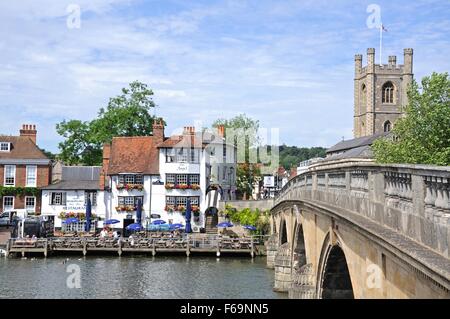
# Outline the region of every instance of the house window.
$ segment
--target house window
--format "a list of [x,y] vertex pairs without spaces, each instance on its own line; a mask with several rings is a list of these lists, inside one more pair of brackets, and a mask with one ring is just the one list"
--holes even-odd
[[143,176],[141,175],[128,174],[126,175],[119,175],[118,178],[118,183],[121,184],[138,184],[142,185],[143,183]]
[[166,174],[166,183],[175,184],[176,182],[176,175],[174,174]]
[[4,185],[7,186],[15,186],[15,178],[16,166],[14,165],[5,165],[5,172]]
[[191,174],[189,177],[189,184],[198,184],[200,183],[199,179],[199,175],[197,174]]
[[12,196],[4,196],[3,199],[3,211],[14,209],[14,197]]
[[391,130],[391,123],[390,121],[386,121],[384,124],[384,132],[390,132]]
[[390,104],[394,103],[394,85],[391,83],[393,82],[387,82],[383,85],[382,90],[382,103]]
[[178,205],[186,206],[187,204],[187,197],[177,197],[176,202],[177,202],[177,206]]
[[25,209],[30,212],[35,212],[36,197],[25,197]]
[[198,207],[199,203],[199,197],[190,197],[191,205],[197,205]]
[[188,175],[186,174],[181,174],[177,175],[177,184],[188,184]]
[[8,142],[0,142],[0,151],[7,152],[11,151],[10,150],[10,143]]
[[188,154],[187,149],[181,148],[176,150],[176,161],[179,162],[188,162]]
[[135,179],[134,183],[136,184],[143,185],[143,175],[135,175]]
[[199,205],[199,197],[197,196],[190,197],[186,196],[166,196],[166,205],[172,205],[181,206],[179,205],[186,206],[187,204],[187,199],[189,198],[191,202],[191,205]]
[[139,198],[141,200],[141,204],[143,204],[143,196],[119,196],[118,199],[118,204],[121,205],[133,206],[137,206]]
[[66,193],[62,192],[52,192],[51,195],[51,205],[66,205]]
[[29,187],[36,187],[37,171],[37,166],[26,166],[26,186]]
[[176,203],[176,197],[174,196],[166,196],[166,205],[175,205]]
[[85,207],[87,204],[87,200],[90,195],[91,203],[92,207],[97,205],[97,192],[89,192],[85,191]]
[[167,149],[165,150],[166,154],[166,162],[169,163],[174,162],[175,160],[175,149]]

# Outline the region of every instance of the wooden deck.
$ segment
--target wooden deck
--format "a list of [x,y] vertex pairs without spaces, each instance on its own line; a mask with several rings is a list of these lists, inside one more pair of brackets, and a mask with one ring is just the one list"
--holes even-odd
[[68,237],[70,238],[59,237],[44,239],[9,239],[6,249],[7,255],[20,255],[24,256],[31,253],[42,253],[46,257],[52,254],[63,254],[69,252],[78,252],[84,255],[91,253],[116,253],[120,256],[125,253],[148,253],[154,256],[161,253],[186,254],[187,257],[193,254],[213,254],[217,256],[235,254],[247,254],[252,258],[256,255],[264,254],[264,249],[260,248],[264,244],[260,238],[253,237],[235,238],[221,238],[214,235],[199,238],[187,236],[182,238],[139,238],[131,240],[127,238],[123,238],[119,240],[110,238],[103,239],[91,237]]

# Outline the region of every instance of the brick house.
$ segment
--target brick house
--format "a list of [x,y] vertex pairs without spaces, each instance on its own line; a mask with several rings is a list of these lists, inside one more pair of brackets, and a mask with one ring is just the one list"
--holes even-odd
[[26,209],[34,213],[41,213],[41,199],[40,188],[49,185],[51,178],[51,161],[39,148],[36,144],[37,131],[35,125],[23,125],[19,136],[12,136],[0,135],[0,212],[10,209]]

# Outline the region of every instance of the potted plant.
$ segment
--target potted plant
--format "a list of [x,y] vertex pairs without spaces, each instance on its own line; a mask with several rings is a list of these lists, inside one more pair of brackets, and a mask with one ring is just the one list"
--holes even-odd
[[200,189],[200,185],[198,184],[194,184],[190,185],[190,188],[194,190],[199,190]]
[[173,189],[175,186],[174,184],[170,183],[166,183],[165,186],[166,189],[169,190]]
[[166,205],[165,207],[165,211],[166,211],[170,213],[172,213],[174,210],[174,205]]

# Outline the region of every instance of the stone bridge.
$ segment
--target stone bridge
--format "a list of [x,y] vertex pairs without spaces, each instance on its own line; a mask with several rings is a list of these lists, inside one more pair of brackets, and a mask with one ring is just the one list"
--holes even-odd
[[368,161],[346,160],[317,163],[306,172],[294,178],[282,189],[271,210],[271,236],[267,246],[267,266],[275,269],[274,290],[289,293],[289,298],[450,298],[450,203],[449,199],[450,185],[450,167],[442,167],[415,165],[381,165]]

